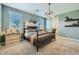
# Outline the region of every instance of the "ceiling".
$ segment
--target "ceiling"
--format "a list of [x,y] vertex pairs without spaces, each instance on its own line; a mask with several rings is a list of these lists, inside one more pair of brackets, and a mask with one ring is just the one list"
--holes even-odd
[[[49,11],[48,10],[48,3],[2,3],[5,5],[18,9],[26,12],[40,16],[45,17],[45,12]],[[53,11],[55,15],[57,15],[67,12],[79,9],[79,3],[52,3],[52,5],[51,6]]]

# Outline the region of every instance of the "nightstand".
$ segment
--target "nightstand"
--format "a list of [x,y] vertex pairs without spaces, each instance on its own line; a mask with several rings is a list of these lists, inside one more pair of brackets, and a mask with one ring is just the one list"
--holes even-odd
[[21,34],[19,33],[9,33],[11,34],[6,34],[5,37],[5,45],[11,45],[9,44],[19,43],[21,39]]

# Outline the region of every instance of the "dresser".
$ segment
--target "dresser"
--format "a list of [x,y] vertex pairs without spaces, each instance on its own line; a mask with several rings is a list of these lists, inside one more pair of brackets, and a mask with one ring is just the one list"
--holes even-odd
[[19,33],[9,33],[11,34],[6,34],[5,37],[5,45],[11,45],[9,44],[19,43],[21,39],[21,34]]

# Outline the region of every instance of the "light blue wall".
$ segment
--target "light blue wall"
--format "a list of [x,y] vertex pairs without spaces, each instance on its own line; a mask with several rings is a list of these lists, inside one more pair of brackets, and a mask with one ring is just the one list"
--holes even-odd
[[78,39],[79,41],[79,27],[64,27],[65,22],[66,18],[65,17],[67,16],[71,18],[75,19],[79,18],[79,10],[76,10],[74,11],[62,14],[58,16],[59,19],[58,20],[59,24],[58,22],[58,29],[59,35],[60,35],[71,38],[76,39]]
[[2,9],[1,4],[0,5],[0,33],[2,29],[2,11],[1,13]]
[[[9,11],[14,11],[12,12],[18,13],[22,15],[22,21],[21,19],[22,23],[24,20],[30,20],[31,17],[35,17],[35,18],[37,21],[38,23],[38,20],[43,19],[45,20],[45,18],[31,14],[25,12],[20,10],[16,9],[6,6],[3,5],[2,8],[3,6],[3,11],[2,9],[3,13],[2,11],[3,15],[3,22],[2,20],[3,25],[2,23],[3,27],[2,25],[3,29],[9,28]],[[43,24],[42,23],[42,25],[43,25]]]

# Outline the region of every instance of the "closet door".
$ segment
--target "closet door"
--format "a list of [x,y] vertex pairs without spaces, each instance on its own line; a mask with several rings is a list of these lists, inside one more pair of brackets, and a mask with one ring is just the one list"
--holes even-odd
[[2,7],[0,3],[0,33],[2,29]]

